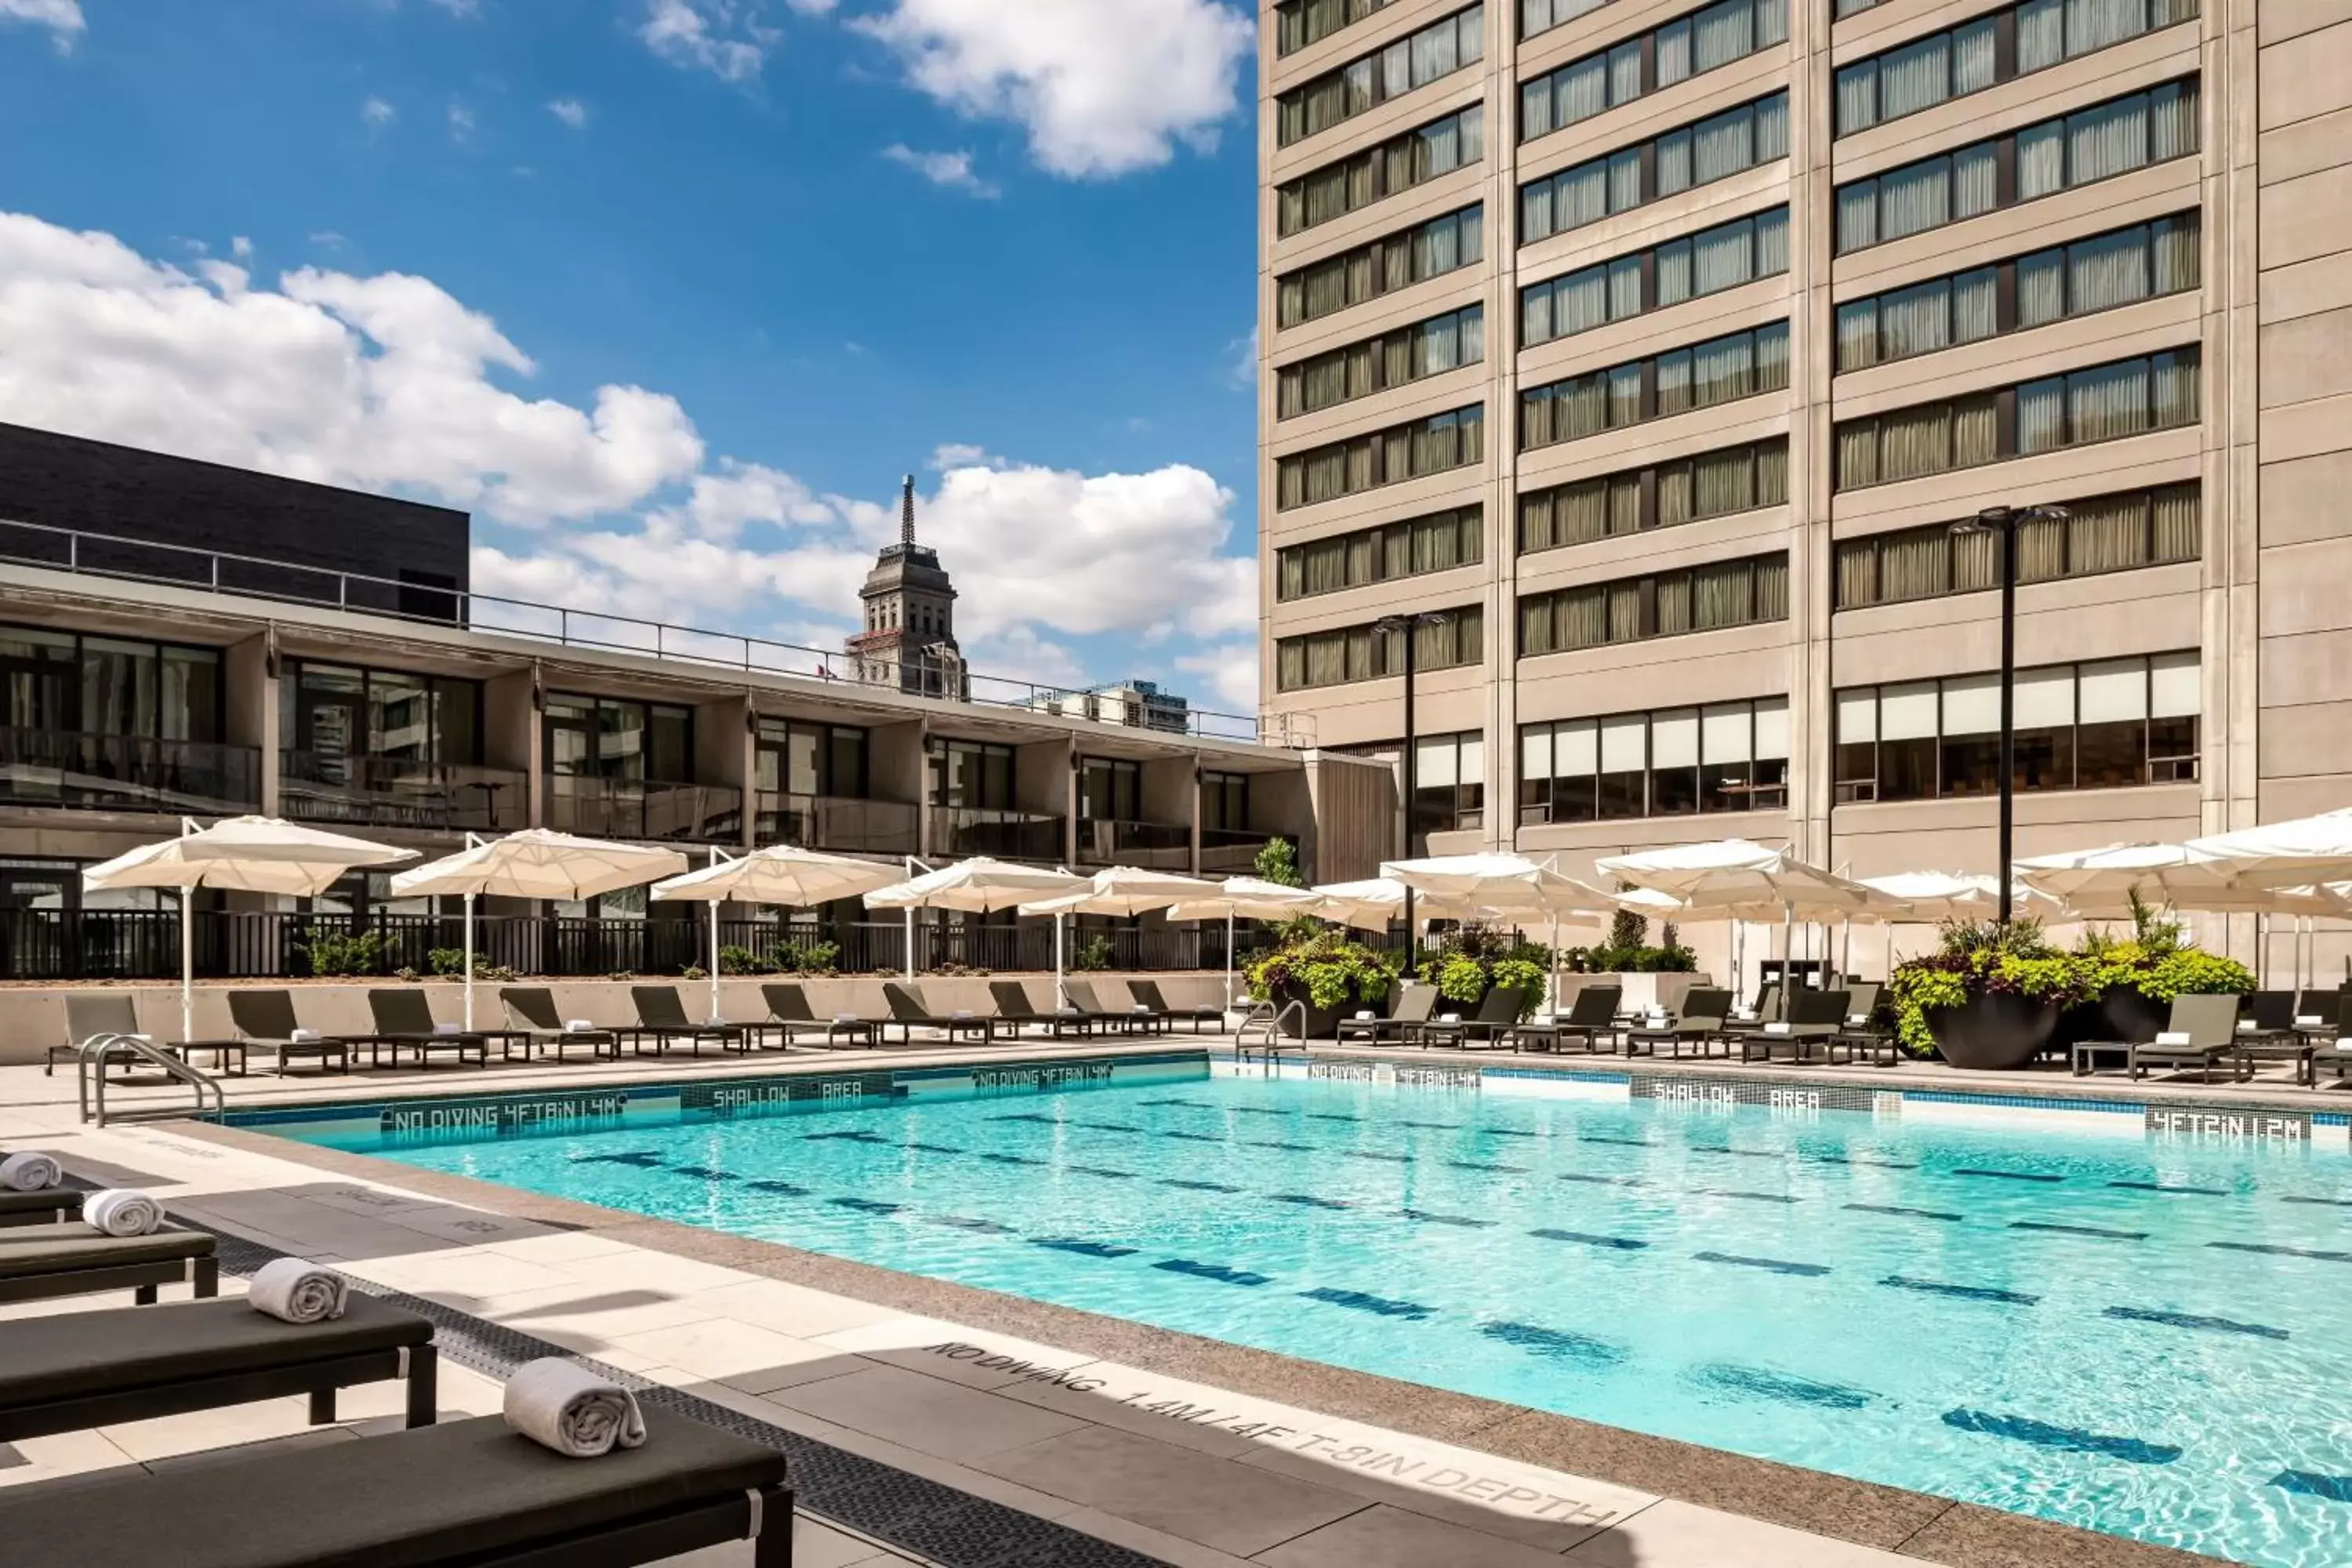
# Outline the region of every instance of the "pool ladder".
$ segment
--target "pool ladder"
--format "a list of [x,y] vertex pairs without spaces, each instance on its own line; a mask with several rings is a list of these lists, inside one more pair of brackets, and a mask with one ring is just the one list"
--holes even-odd
[[[1236,1037],[1235,1054],[1238,1059],[1246,1061],[1255,1055],[1271,1063],[1286,1049],[1295,1049],[1303,1057],[1307,1055],[1307,1016],[1304,1004],[1294,1000],[1277,1008],[1271,1001],[1255,1001]],[[1297,1037],[1294,1039],[1285,1038],[1284,1026],[1295,1021]]]
[[[169,1121],[187,1118],[225,1120],[225,1094],[216,1079],[147,1041],[125,1034],[110,1032],[92,1036],[79,1046],[77,1060],[78,1097],[81,1121],[103,1127],[110,1121]],[[193,1111],[180,1106],[148,1106],[110,1113],[106,1106],[107,1066],[115,1061],[142,1062],[159,1068],[167,1077],[192,1087],[196,1100]]]

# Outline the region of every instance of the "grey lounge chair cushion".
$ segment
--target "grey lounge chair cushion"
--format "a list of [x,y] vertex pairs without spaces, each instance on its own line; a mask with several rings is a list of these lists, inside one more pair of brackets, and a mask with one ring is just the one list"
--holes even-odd
[[0,1191],[0,1215],[50,1213],[61,1209],[79,1213],[85,1195],[80,1189],[58,1187],[30,1192]]
[[[13,1562],[105,1563],[110,1568],[413,1568],[467,1562],[782,1484],[786,1466],[782,1453],[664,1410],[647,1408],[646,1445],[588,1460],[566,1458],[515,1434],[496,1415],[216,1461],[160,1473],[112,1472],[113,1479],[72,1478],[12,1489],[0,1495],[0,1532]],[[790,1529],[790,1521],[771,1516],[768,1528]]]
[[0,1232],[0,1246],[15,1246],[52,1244],[68,1240],[106,1238],[108,1234],[81,1220],[72,1220],[46,1226],[13,1226]]
[[[121,1238],[85,1234],[59,1241],[48,1238],[16,1240],[17,1230],[0,1232],[0,1279],[27,1278],[139,1264],[154,1264],[213,1256],[215,1237],[201,1232],[163,1230],[146,1237]],[[38,1235],[38,1227],[17,1227]]]
[[354,1292],[341,1319],[307,1325],[290,1324],[256,1310],[240,1299],[223,1299],[26,1318],[13,1322],[0,1341],[0,1406],[14,1406],[279,1367],[430,1343],[434,1327],[426,1319]]

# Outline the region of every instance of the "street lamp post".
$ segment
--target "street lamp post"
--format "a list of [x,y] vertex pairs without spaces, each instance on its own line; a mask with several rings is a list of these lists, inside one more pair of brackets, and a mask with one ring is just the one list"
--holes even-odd
[[[1444,624],[1451,617],[1441,612],[1422,611],[1385,616],[1371,624],[1374,635],[1398,635],[1402,647],[1402,792],[1400,858],[1410,858],[1417,765],[1414,682],[1416,631],[1420,626]],[[1418,963],[1413,892],[1406,887],[1402,912],[1407,928],[1408,968]]]
[[2038,505],[2021,508],[1997,506],[1982,510],[1975,517],[1950,525],[1955,536],[1989,532],[1998,535],[2001,595],[1997,868],[2000,924],[2011,924],[2014,794],[2014,703],[2017,529],[2029,521],[2063,520],[2069,514],[2062,506]]

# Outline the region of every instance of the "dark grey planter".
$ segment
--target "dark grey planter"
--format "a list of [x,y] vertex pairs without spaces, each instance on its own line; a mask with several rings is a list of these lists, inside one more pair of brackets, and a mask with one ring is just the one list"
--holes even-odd
[[1974,1070],[2009,1070],[2025,1066],[2051,1037],[2057,1026],[2060,1009],[2053,1004],[2003,993],[1984,993],[1958,1007],[1926,1010],[1925,1020],[1944,1060],[1958,1068]]
[[[1352,1016],[1360,1005],[1351,1005],[1344,1010],[1319,1008],[1315,1005],[1304,986],[1293,984],[1279,986],[1276,998],[1277,1012],[1283,1015],[1282,1026],[1286,1038],[1336,1038],[1339,1019]],[[1304,1009],[1304,1029],[1297,1027],[1298,1015],[1288,1010],[1295,1001]],[[1385,1008],[1375,1006],[1372,1010],[1384,1016]]]

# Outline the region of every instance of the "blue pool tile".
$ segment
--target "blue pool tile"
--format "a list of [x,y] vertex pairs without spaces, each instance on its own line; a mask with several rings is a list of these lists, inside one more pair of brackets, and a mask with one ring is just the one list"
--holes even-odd
[[2084,1226],[2056,1222],[2022,1220],[2011,1223],[2009,1229],[2055,1233],[2100,1238],[2135,1241],[2147,1239],[2147,1233]]
[[2281,1245],[2220,1241],[2208,1242],[2209,1247],[2257,1254],[2294,1257],[2311,1259],[2336,1262],[2352,1262],[2352,1252],[2301,1248]]
[[605,1163],[648,1168],[662,1167],[666,1163],[662,1156],[654,1151],[639,1150],[608,1153],[573,1156],[572,1163]]
[[1847,1210],[1910,1217],[1917,1217],[1950,1222],[1962,1221],[1965,1216],[1959,1214],[1899,1205],[1878,1205],[1859,1203],[1848,1203],[1841,1206]]
[[2284,1341],[2291,1337],[2289,1331],[2270,1326],[2243,1322],[2217,1317],[2181,1313],[2159,1310],[2111,1306],[2102,1315],[2110,1319]]
[[1960,1408],[1944,1413],[1943,1423],[1960,1430],[2011,1438],[2042,1447],[2093,1454],[2138,1464],[2169,1464],[2181,1455],[2179,1446],[2151,1443],[2136,1437],[2104,1435],[2041,1422],[2029,1418]]
[[1402,1318],[1411,1321],[1421,1321],[1432,1316],[1435,1309],[1415,1302],[1382,1298],[1358,1291],[1321,1286],[1297,1293],[1303,1298],[1387,1317]]
[[1623,1360],[1626,1352],[1618,1346],[1590,1336],[1512,1321],[1491,1321],[1479,1325],[1480,1334],[1548,1358],[1600,1364],[1612,1363]]
[[2119,1180],[2106,1183],[2112,1188],[2170,1194],[2231,1196],[2230,1189],[2174,1184],[2147,1181]]
[[1629,1185],[1647,1184],[1644,1178],[1627,1175],[1607,1175],[1580,1173],[1559,1173],[1558,1180],[1592,1184]]
[[1792,1205],[1802,1200],[1791,1194],[1765,1193],[1743,1190],[1697,1188],[1690,1190],[1696,1194],[1720,1196],[1737,1199]]
[[1151,1265],[1154,1268],[1238,1286],[1255,1287],[1268,1283],[1270,1277],[1218,1264],[1206,1263],[1182,1258],[1167,1258]]
[[903,1205],[894,1203],[848,1196],[839,1196],[824,1200],[830,1205],[873,1215],[894,1215],[902,1211]]
[[2352,1477],[2328,1475],[2288,1468],[2273,1478],[2270,1484],[2290,1491],[2339,1502],[2352,1502]]
[[1831,1268],[1822,1265],[1727,1254],[1712,1251],[1703,1251],[1693,1255],[1697,1260],[1751,1268],[1793,1276],[1816,1277],[1830,1274]]
[[1066,1164],[1061,1169],[1075,1173],[1087,1174],[1107,1179],[1122,1180],[1137,1179],[1137,1173],[1118,1169],[1081,1164]]
[[978,1217],[942,1214],[919,1216],[927,1223],[983,1234],[1012,1234],[1012,1227],[995,1221]]
[[1547,1227],[1532,1229],[1528,1234],[1540,1238],[1572,1243],[1607,1249],[1633,1250],[1646,1248],[1650,1243],[1637,1238],[1570,1231]]
[[2066,1179],[2063,1174],[1979,1168],[1957,1168],[1948,1173],[1957,1176],[2014,1180],[2047,1184],[2062,1183]]
[[1860,1409],[1870,1404],[1874,1395],[1849,1386],[1828,1384],[1769,1370],[1727,1363],[1716,1363],[1691,1368],[1693,1379],[1709,1387],[1789,1403],[1834,1409]]
[[1328,1210],[1344,1210],[1353,1208],[1354,1205],[1343,1201],[1303,1194],[1283,1193],[1265,1194],[1269,1201]]
[[1242,1188],[1209,1181],[1171,1177],[1154,1178],[1157,1184],[1184,1190],[1232,1194],[1243,1192]]
[[793,1184],[773,1179],[751,1179],[742,1184],[745,1187],[777,1195],[800,1197],[812,1195],[811,1189]]
[[1492,1227],[1500,1222],[1490,1219],[1444,1214],[1407,1207],[1397,1211],[1402,1217],[1420,1223],[1436,1224],[1462,1227]]
[[1990,1287],[1962,1285],[1915,1279],[1898,1275],[1886,1277],[1879,1281],[1882,1286],[1961,1299],[2021,1306],[2037,1305],[2041,1299],[2038,1295]]
[[1116,1258],[1132,1256],[1137,1248],[1111,1244],[1070,1237],[1031,1237],[1030,1244],[1043,1248],[1104,1258]]
[[1454,1168],[1491,1173],[1524,1173],[1528,1167],[1501,1163],[1491,1163],[1464,1160],[1450,1160],[1444,1163]]
[[722,1170],[700,1165],[675,1165],[668,1167],[672,1173],[682,1176],[711,1182],[725,1183],[736,1182],[740,1179],[735,1173]]

